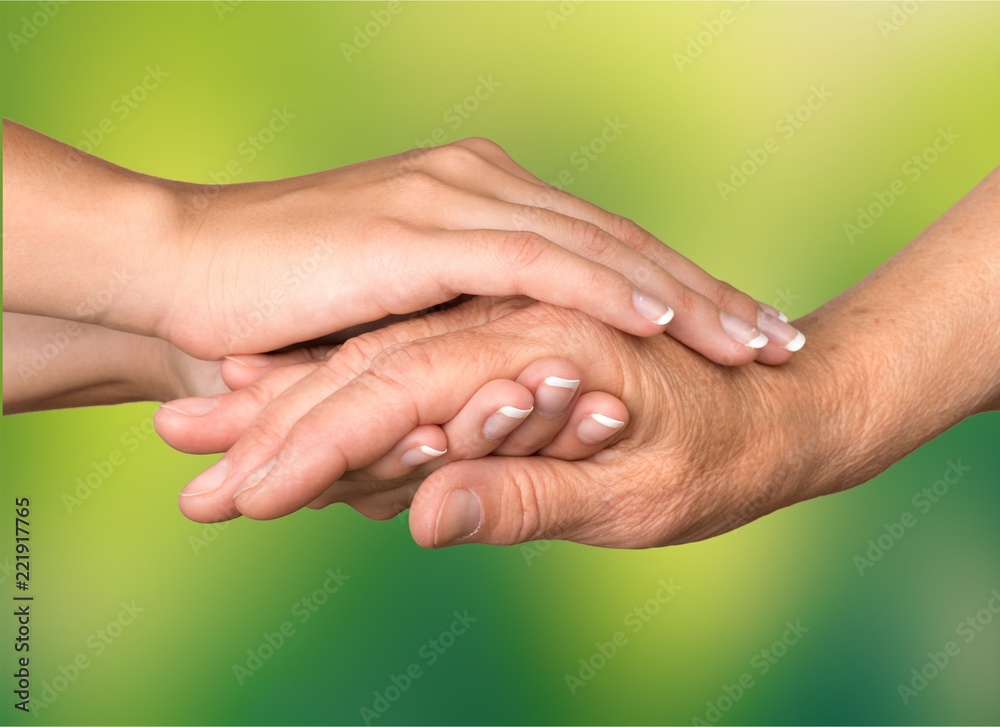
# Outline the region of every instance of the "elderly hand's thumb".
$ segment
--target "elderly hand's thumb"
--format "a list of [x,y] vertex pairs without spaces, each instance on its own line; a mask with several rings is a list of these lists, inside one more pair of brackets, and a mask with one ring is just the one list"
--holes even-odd
[[412,537],[422,547],[441,547],[466,543],[483,543],[506,545],[541,539],[577,539],[598,516],[603,505],[595,490],[586,486],[589,481],[583,463],[563,462],[536,456],[522,458],[490,456],[480,459],[452,463],[433,473],[419,488],[412,503],[409,520]]

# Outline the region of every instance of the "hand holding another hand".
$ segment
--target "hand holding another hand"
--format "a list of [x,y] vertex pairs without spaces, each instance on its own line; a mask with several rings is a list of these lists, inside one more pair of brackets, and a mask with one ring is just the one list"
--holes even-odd
[[412,314],[465,294],[522,295],[584,312],[627,333],[650,337],[665,331],[720,364],[781,363],[804,343],[798,331],[763,310],[751,298],[718,281],[631,222],[544,183],[519,166],[497,144],[476,138],[283,180],[219,186],[181,183],[140,175],[79,152],[18,125],[4,121],[5,248],[4,308],[8,311],[91,322],[129,332],[159,336],[197,358],[217,360],[229,354],[272,351],[396,314]]
[[[197,433],[223,427],[231,439],[243,433],[226,455],[227,467],[213,489],[186,498],[181,508],[198,519],[218,519],[239,512],[254,518],[276,518],[310,503],[336,501],[344,474],[370,465],[411,429],[450,420],[486,380],[517,377],[531,362],[558,354],[580,370],[581,391],[603,391],[619,399],[632,415],[611,446],[577,462],[534,456],[536,442],[508,442],[502,456],[451,462],[431,472],[417,490],[396,491],[395,510],[404,508],[412,495],[410,529],[418,544],[433,547],[468,542],[511,544],[544,537],[614,547],[647,547],[709,538],[786,505],[860,484],[965,417],[1000,407],[1000,309],[994,297],[1000,266],[987,264],[970,277],[954,258],[993,262],[998,243],[1000,178],[996,172],[877,272],[800,322],[812,340],[811,348],[784,367],[718,367],[667,337],[636,338],[610,328],[582,313],[524,299],[475,299],[455,308],[361,336],[286,390],[248,399],[239,392],[220,398],[219,406],[200,421],[164,420],[171,426]],[[925,311],[936,311],[935,336],[928,338]]]
[[[277,380],[222,397],[210,413],[193,419],[162,408],[157,417],[158,431],[172,444],[217,436],[216,446],[228,448],[224,479],[213,480],[216,489],[180,498],[186,514],[207,522],[240,513],[259,518],[277,517],[310,503],[357,502],[360,493],[350,481],[352,472],[370,466],[412,429],[451,420],[486,380],[519,377],[521,372],[558,354],[575,366],[582,381],[574,427],[585,421],[588,396],[617,396],[633,415],[631,423],[612,436],[610,449],[596,448],[580,461],[566,461],[576,428],[531,417],[493,456],[441,464],[417,472],[427,477],[422,485],[380,490],[378,512],[389,516],[413,504],[410,523],[418,543],[429,547],[461,542],[513,543],[538,538],[566,538],[603,546],[640,547],[708,537],[808,495],[800,486],[806,472],[814,473],[819,418],[793,414],[792,401],[814,397],[809,375],[765,367],[719,368],[665,337],[639,339],[614,330],[581,313],[523,299],[475,299],[456,308],[398,324],[351,341],[324,364],[314,364],[290,386]],[[535,437],[540,431],[548,435],[540,446]]]

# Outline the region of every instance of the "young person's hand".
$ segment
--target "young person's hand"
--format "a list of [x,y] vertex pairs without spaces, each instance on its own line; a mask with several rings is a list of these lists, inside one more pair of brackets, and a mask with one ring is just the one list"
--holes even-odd
[[718,281],[631,222],[539,181],[490,141],[471,139],[285,180],[223,186],[184,184],[139,175],[82,153],[18,125],[4,121],[4,310],[93,322],[123,330],[161,337],[196,357],[217,360],[228,354],[271,351],[389,315],[416,312],[463,294],[523,295],[588,314],[621,330],[641,337],[667,333],[720,364],[783,363],[805,342],[800,333],[743,294]]
[[3,312],[3,408],[5,414],[61,408],[112,404],[139,401],[163,401],[185,396],[205,397],[229,391],[218,362],[201,361],[183,352],[164,340],[111,329],[96,325],[40,316]]

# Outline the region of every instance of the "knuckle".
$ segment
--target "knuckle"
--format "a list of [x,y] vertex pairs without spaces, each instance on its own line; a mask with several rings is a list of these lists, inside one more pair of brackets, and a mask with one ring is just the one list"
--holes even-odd
[[614,495],[615,488],[604,488],[582,500],[578,497],[573,478],[568,479],[551,468],[524,468],[515,476],[510,493],[505,493],[505,514],[508,519],[502,537],[506,538],[504,545],[541,539],[575,539],[583,533],[588,533],[602,526],[605,514],[616,507]]
[[[423,169],[414,169],[408,171],[399,178],[399,183],[405,193],[413,195],[434,195],[440,192],[445,184]],[[428,152],[427,156],[430,157],[432,152]]]
[[573,220],[571,223],[570,232],[572,239],[576,240],[579,247],[580,254],[590,259],[599,259],[606,256],[616,244],[616,240],[599,227],[583,220]]
[[571,204],[574,199],[571,194],[550,184],[543,182],[532,198],[531,203],[534,207],[544,210],[554,210],[563,206]]
[[455,145],[463,146],[472,150],[484,156],[500,156],[507,157],[509,156],[503,148],[497,143],[489,139],[482,137],[469,137],[455,142]]
[[460,171],[475,170],[485,163],[482,157],[473,150],[463,145],[453,143],[430,149],[425,158],[425,167],[432,170],[451,171],[451,172]]
[[251,408],[256,414],[258,419],[263,419],[263,413],[273,401],[282,391],[281,387],[277,384],[271,385],[273,377],[265,376],[261,380],[242,390],[234,394],[238,396],[245,396],[249,398],[251,402]]
[[[387,240],[396,240],[410,236],[416,232],[417,227],[397,217],[387,216],[376,216],[364,220],[366,231],[366,239],[377,240],[380,247],[389,247],[382,244]],[[433,178],[428,176],[428,188],[438,183]],[[424,184],[423,180],[416,185]]]
[[642,227],[632,220],[621,216],[615,215],[612,220],[611,226],[613,235],[631,247],[636,248],[642,247],[648,242],[649,234]]
[[505,234],[500,240],[497,251],[501,264],[508,268],[518,271],[538,263],[546,251],[550,244],[546,239],[536,233],[521,231],[513,231]]
[[433,368],[433,357],[430,350],[431,346],[425,341],[410,342],[393,344],[383,349],[372,358],[368,368],[368,373],[378,381],[406,387],[415,382],[419,382],[422,374]]
[[670,300],[664,301],[680,314],[690,317],[694,315],[702,305],[704,301],[696,292],[684,285],[680,285],[671,293]]
[[269,451],[277,449],[285,440],[286,431],[283,427],[279,427],[277,423],[266,417],[260,417],[248,427],[241,438],[248,450]]
[[510,539],[503,544],[511,544],[531,541],[544,535],[540,488],[533,475],[527,472],[522,471],[521,475],[510,489],[513,490],[508,508],[508,516],[511,521],[505,531]]
[[335,355],[330,358],[326,369],[336,366],[351,372],[357,375],[366,369],[374,357],[384,348],[376,344],[368,334],[364,334],[349,339],[343,343]]
[[735,315],[741,316],[749,323],[756,326],[759,307],[751,297],[725,281],[717,281],[716,299],[720,308]]
[[[330,365],[337,361],[340,368],[349,370],[355,376],[368,369],[374,360],[389,349],[401,346],[406,342],[400,340],[400,331],[392,326],[387,326],[382,328],[367,332],[353,337],[344,342],[333,356],[329,360]],[[407,323],[410,335],[425,333],[425,328],[421,325],[423,321],[419,318]]]
[[602,302],[600,309],[607,315],[612,317],[620,314],[622,297],[618,274],[597,265],[588,265],[588,269],[583,272],[583,289],[588,299],[600,298]]
[[336,391],[358,375],[359,370],[357,362],[334,357],[316,368],[310,376],[310,384],[329,393]]

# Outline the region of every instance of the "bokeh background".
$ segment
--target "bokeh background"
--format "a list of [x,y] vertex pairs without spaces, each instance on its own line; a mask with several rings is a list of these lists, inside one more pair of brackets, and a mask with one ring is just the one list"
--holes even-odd
[[[711,542],[647,552],[604,551],[568,544],[503,549],[475,546],[428,553],[411,543],[404,517],[375,524],[344,508],[302,512],[280,521],[207,527],[186,521],[175,508],[176,491],[211,460],[175,453],[149,434],[152,403],[2,418],[2,579],[9,599],[14,496],[32,498],[33,696],[56,697],[34,718],[13,710],[10,638],[2,639],[2,722],[22,724],[176,724],[475,723],[996,724],[1000,719],[1000,614],[965,643],[955,629],[986,607],[1000,583],[1000,417],[982,415],[954,428],[862,488],[791,508]],[[1000,5],[987,3],[508,3],[213,3],[4,3],[1,8],[2,115],[146,173],[208,183],[236,159],[239,182],[301,174],[469,135],[492,137],[528,168],[551,182],[568,170],[573,192],[638,221],[708,270],[795,317],[850,286],[911,239],[990,171],[1000,157]],[[905,704],[897,689],[952,639],[962,651]],[[897,179],[907,190],[853,241],[843,228]],[[861,575],[855,559],[908,511],[917,523]],[[779,149],[728,195],[717,186],[772,136]],[[924,512],[912,500],[958,461],[970,469]],[[323,586],[328,568],[350,577],[304,624],[301,600]],[[116,449],[125,460],[77,505],[65,499]],[[246,141],[270,123],[276,108],[295,117],[250,159]],[[592,655],[620,629],[629,639],[606,664]],[[958,135],[923,168],[915,165],[942,130]],[[249,651],[271,656],[240,685],[232,667],[247,664]],[[792,646],[770,650],[791,621],[809,629]],[[261,645],[286,621],[296,630],[272,655]],[[464,634],[441,639],[457,611],[477,619]],[[628,126],[595,155],[608,119]],[[124,601],[144,610],[129,626],[115,625]],[[572,690],[565,675],[581,678],[581,659],[602,666]],[[403,690],[386,689],[413,664],[421,673]],[[663,605],[655,601],[661,579],[681,589]],[[134,91],[151,69],[161,71],[151,90]],[[67,667],[82,653],[90,665],[75,675]],[[728,689],[749,672],[753,687]],[[114,129],[96,136],[103,119]]]

